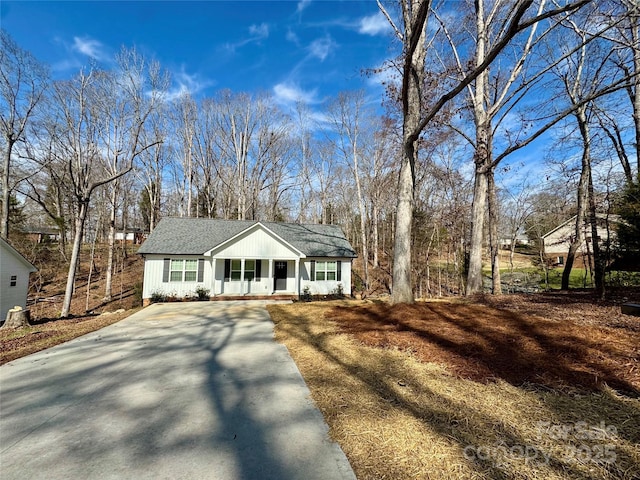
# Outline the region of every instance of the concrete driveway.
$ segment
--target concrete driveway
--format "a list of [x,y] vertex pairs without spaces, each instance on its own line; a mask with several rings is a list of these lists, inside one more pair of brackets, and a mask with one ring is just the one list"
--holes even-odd
[[153,305],[118,323],[59,346],[0,366],[0,477],[4,479],[278,479],[356,479],[340,447],[329,440],[325,421],[310,399],[308,389],[285,347],[273,341],[273,326],[263,302],[198,302]]

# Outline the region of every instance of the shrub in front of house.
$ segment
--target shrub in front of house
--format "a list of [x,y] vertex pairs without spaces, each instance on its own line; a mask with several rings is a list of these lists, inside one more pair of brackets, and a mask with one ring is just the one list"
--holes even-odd
[[167,296],[164,292],[160,291],[153,291],[150,298],[150,303],[163,303],[167,301]]
[[305,285],[302,292],[299,298],[303,301],[308,302],[312,301],[312,297],[309,285]]
[[210,297],[209,295],[210,293],[210,289],[208,289],[203,286],[198,286],[195,291],[196,295],[198,301],[208,301]]

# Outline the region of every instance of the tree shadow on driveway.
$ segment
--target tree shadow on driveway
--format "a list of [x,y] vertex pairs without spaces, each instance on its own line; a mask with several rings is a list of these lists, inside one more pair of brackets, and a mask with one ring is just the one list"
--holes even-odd
[[285,348],[273,341],[272,323],[263,307],[206,303],[155,305],[126,320],[63,345],[0,367],[2,406],[0,416],[0,458],[3,478],[188,478],[261,479],[328,478],[340,470],[339,462],[321,467],[317,477],[313,473],[324,454],[336,454],[335,446],[329,443],[321,416],[307,397],[308,392]]

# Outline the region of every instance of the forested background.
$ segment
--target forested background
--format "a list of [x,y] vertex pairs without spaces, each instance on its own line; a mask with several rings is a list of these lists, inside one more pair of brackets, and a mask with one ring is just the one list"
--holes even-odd
[[[640,42],[637,0],[606,0],[594,2],[480,0],[453,2],[403,1],[378,4],[394,28],[389,41],[399,56],[362,74],[385,79],[386,97],[370,99],[364,90],[346,91],[320,105],[297,104],[292,110],[277,104],[269,92],[218,91],[212,96],[193,98],[186,90],[175,96],[172,80],[161,64],[126,45],[109,66],[89,64],[71,78],[51,79],[48,68],[1,31],[0,66],[2,177],[2,233],[32,261],[38,250],[17,239],[29,228],[48,226],[63,232],[57,249],[59,261],[70,264],[67,293],[70,297],[82,244],[106,243],[110,252],[106,275],[113,275],[115,233],[133,227],[149,233],[163,216],[176,216],[340,224],[357,251],[355,288],[366,295],[393,291],[393,266],[406,259],[412,297],[482,292],[482,265],[491,272],[493,293],[501,293],[498,246],[528,237],[542,269],[546,263],[539,236],[576,214],[576,230],[566,267],[584,239],[584,225],[595,228],[598,216],[627,219],[615,223],[625,247],[593,243],[593,277],[604,293],[605,267],[623,250],[638,249],[640,108]],[[404,198],[409,204],[410,219],[396,217]],[[409,236],[409,249],[399,251],[398,234]]]

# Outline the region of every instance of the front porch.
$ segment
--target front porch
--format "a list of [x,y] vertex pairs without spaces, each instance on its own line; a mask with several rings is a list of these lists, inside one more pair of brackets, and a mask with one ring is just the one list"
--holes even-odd
[[210,297],[210,301],[231,301],[254,300],[266,300],[285,301],[289,300],[293,301],[298,299],[298,294],[291,292],[281,292],[271,295],[251,294],[247,295],[239,294],[235,294],[219,295]]
[[298,297],[300,290],[300,258],[247,258],[243,257],[237,258],[219,258],[213,257],[211,261],[213,275],[210,286],[211,293],[210,298],[215,299],[228,297],[237,299],[246,297],[251,299],[285,297]]

